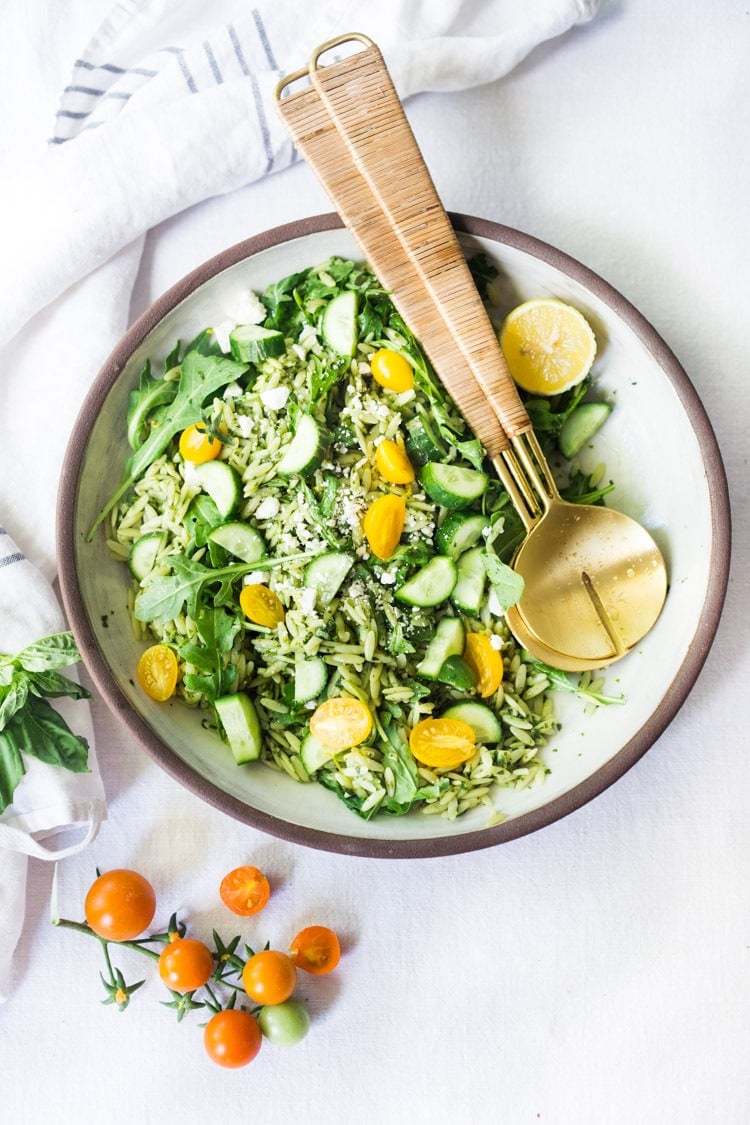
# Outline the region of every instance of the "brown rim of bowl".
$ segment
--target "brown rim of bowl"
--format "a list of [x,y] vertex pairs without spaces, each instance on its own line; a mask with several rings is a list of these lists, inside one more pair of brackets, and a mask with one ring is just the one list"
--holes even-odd
[[681,364],[657,332],[628,300],[598,275],[563,252],[527,234],[492,221],[450,213],[455,230],[515,248],[561,270],[601,299],[631,328],[670,379],[699,441],[708,477],[712,517],[712,551],[708,589],[692,645],[656,711],[612,759],[578,785],[540,808],[486,829],[428,839],[388,840],[342,835],[294,825],[250,807],[208,782],[163,743],[122,694],[96,641],[76,580],[74,526],[78,482],[89,432],[105,398],[128,358],[163,316],[199,286],[237,262],[279,244],[312,234],[344,227],[337,213],[326,213],[282,225],[227,248],[186,275],[145,310],[117,344],[94,381],[73,428],[61,476],[57,508],[57,534],[60,589],[66,614],[91,679],[107,704],[148,753],[168,774],[202,799],[227,814],[273,836],[324,851],[373,858],[430,858],[482,849],[522,837],[556,822],[600,795],[639,760],[667,728],[691,691],[711,648],[720,619],[727,588],[731,549],[731,519],[726,475],[714,431],[700,399]]

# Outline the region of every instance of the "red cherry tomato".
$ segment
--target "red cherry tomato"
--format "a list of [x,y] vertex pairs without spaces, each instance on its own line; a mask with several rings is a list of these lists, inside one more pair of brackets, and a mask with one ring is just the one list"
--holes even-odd
[[204,1031],[204,1047],[212,1061],[225,1068],[239,1068],[251,1062],[257,1055],[262,1043],[262,1032],[256,1019],[249,1013],[239,1009],[228,1009],[217,1012],[208,1022]]
[[124,941],[134,939],[150,925],[156,911],[156,898],[151,884],[140,874],[128,869],[115,869],[100,875],[90,887],[85,899],[85,918],[91,929],[101,937],[111,941]]
[[341,953],[339,940],[335,932],[327,927],[316,925],[312,925],[300,931],[290,945],[290,956],[297,968],[314,975],[324,975],[335,969],[339,962]]
[[263,1005],[281,1003],[290,997],[296,984],[296,968],[290,957],[283,952],[269,949],[255,954],[248,959],[242,973],[242,980],[245,990],[250,998]]
[[225,905],[237,915],[249,916],[259,913],[268,903],[270,895],[270,887],[268,879],[257,867],[250,865],[242,865],[229,872],[223,879],[220,885],[220,896]]
[[204,943],[194,938],[177,938],[166,945],[160,954],[158,964],[160,977],[171,990],[181,993],[192,992],[206,983],[214,972],[214,962],[212,953]]

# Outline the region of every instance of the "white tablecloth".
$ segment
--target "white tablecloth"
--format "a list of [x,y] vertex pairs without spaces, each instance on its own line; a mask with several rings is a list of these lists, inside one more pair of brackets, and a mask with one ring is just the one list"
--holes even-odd
[[[523,229],[564,249],[618,287],[658,329],[682,361],[713,421],[732,487],[735,528],[734,577],[719,634],[695,689],[666,733],[635,768],[593,803],[539,833],[497,848],[452,858],[407,862],[338,857],[279,841],[233,821],[184,790],[151,762],[96,698],[92,707],[109,815],[93,845],[60,865],[59,910],[77,919],[96,867],[133,866],[151,877],[159,898],[159,923],[179,909],[199,933],[232,935],[215,893],[221,875],[239,862],[254,862],[268,873],[275,891],[266,912],[241,929],[248,942],[283,944],[303,923],[324,921],[342,934],[344,955],[336,975],[303,987],[314,1017],[310,1037],[293,1049],[266,1047],[250,1068],[221,1071],[204,1058],[196,1015],[176,1023],[157,980],[142,988],[125,1014],[103,1005],[96,943],[49,925],[52,867],[33,863],[13,994],[0,1012],[1,1117],[15,1125],[61,1122],[253,1121],[260,1125],[398,1122],[481,1125],[743,1125],[750,1120],[750,829],[745,710],[749,677],[747,450],[750,145],[747,128],[749,12],[742,3],[609,0],[595,22],[539,49],[510,78],[467,93],[417,96],[407,111],[446,206]],[[331,208],[311,171],[301,165],[259,184],[197,206],[150,233],[131,311],[133,317],[171,283],[226,245],[276,224]],[[2,136],[3,160],[22,159],[31,138],[45,133],[74,56],[109,3],[76,0],[39,19],[38,39],[6,37],[0,105],[15,104]],[[36,74],[35,53],[41,41],[57,49],[59,68]],[[31,427],[34,419],[4,417],[1,425]]]

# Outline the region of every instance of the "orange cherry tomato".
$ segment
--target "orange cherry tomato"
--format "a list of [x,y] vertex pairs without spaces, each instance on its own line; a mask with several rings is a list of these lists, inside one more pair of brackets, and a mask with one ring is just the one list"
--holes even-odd
[[413,369],[406,359],[399,353],[391,349],[382,348],[375,352],[371,358],[370,364],[373,377],[377,383],[386,389],[396,393],[400,393],[412,389],[414,385]]
[[242,971],[242,981],[246,992],[250,998],[261,1004],[266,1005],[281,1003],[290,997],[296,985],[297,973],[296,967],[290,957],[281,951],[269,949],[255,954],[248,959]]
[[192,992],[206,983],[214,973],[214,960],[210,949],[198,939],[177,937],[166,945],[159,956],[158,966],[160,978],[171,990],[181,993]]
[[247,618],[256,624],[270,628],[274,627],[284,621],[285,613],[284,607],[276,593],[266,586],[261,584],[250,584],[243,586],[240,595],[240,607]]
[[209,436],[204,425],[200,423],[189,425],[181,434],[179,440],[179,451],[184,460],[196,464],[201,464],[216,458],[221,451],[222,443],[218,438]]
[[178,664],[176,656],[172,648],[164,644],[156,644],[146,649],[142,654],[139,660],[136,673],[138,681],[143,691],[152,699],[159,702],[163,702],[169,699],[175,692],[178,675]]
[[345,696],[340,696],[327,699],[316,708],[310,719],[309,725],[311,733],[325,746],[336,751],[342,751],[360,744],[368,738],[373,728],[373,717],[368,707],[357,698]]
[[234,913],[241,916],[251,916],[260,912],[268,903],[270,896],[270,885],[268,879],[257,867],[250,865],[242,865],[229,872],[222,880],[220,886],[220,896],[224,904]]
[[262,1044],[262,1033],[257,1020],[250,1013],[240,1009],[224,1009],[214,1014],[204,1028],[204,1047],[212,1061],[225,1068],[238,1068],[249,1064],[257,1055]]
[[292,941],[289,951],[292,960],[297,968],[314,975],[325,975],[334,970],[339,963],[341,951],[338,936],[330,928],[318,925],[312,925],[301,930]]
[[390,559],[398,544],[404,527],[406,511],[406,503],[403,497],[389,493],[377,498],[370,506],[364,517],[363,529],[372,553],[382,560]]
[[482,697],[492,696],[499,688],[503,677],[503,663],[500,651],[493,647],[489,636],[478,633],[468,633],[465,640],[464,658],[476,675],[478,689]]
[[86,921],[92,930],[101,937],[110,941],[127,941],[136,938],[150,925],[156,911],[156,898],[151,884],[139,873],[128,869],[114,869],[99,876],[87,891],[84,909]]
[[452,769],[462,764],[475,754],[475,735],[473,729],[466,723],[461,720],[446,718],[427,718],[416,724],[410,733],[409,744],[412,753],[417,760],[430,767],[441,769]]
[[399,484],[405,484],[413,482],[415,478],[415,471],[404,449],[394,441],[385,438],[377,447],[375,456],[376,466],[381,476],[390,483]]

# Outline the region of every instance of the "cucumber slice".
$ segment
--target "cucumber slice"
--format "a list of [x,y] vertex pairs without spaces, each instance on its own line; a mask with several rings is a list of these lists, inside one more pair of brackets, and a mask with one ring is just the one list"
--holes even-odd
[[331,349],[339,354],[350,357],[354,355],[359,338],[357,321],[358,307],[358,293],[352,289],[339,294],[330,301],[323,314],[321,329],[325,342]]
[[235,469],[224,461],[213,460],[195,466],[195,476],[204,490],[214,502],[221,516],[225,519],[232,515],[239,504],[242,496],[242,487],[239,475]]
[[312,733],[308,732],[304,737],[300,749],[300,758],[308,774],[313,774],[335,756],[336,751],[320,742]]
[[453,705],[443,712],[442,717],[457,719],[464,721],[471,727],[474,732],[478,742],[485,744],[495,743],[502,740],[502,729],[500,721],[494,712],[487,705],[474,701],[468,700]]
[[262,747],[262,733],[256,708],[248,696],[244,692],[217,698],[213,704],[237,765],[260,759]]
[[406,423],[405,445],[410,457],[419,467],[430,461],[443,461],[448,451],[431,419],[420,413]]
[[467,691],[476,686],[477,677],[473,669],[461,655],[455,654],[448,657],[443,664],[438,675],[438,681],[461,691]]
[[434,635],[428,645],[422,660],[416,669],[417,674],[425,678],[434,680],[438,678],[440,671],[447,659],[454,655],[460,656],[463,652],[465,643],[465,629],[460,617],[445,616],[439,621]]
[[478,542],[488,524],[487,518],[480,514],[467,513],[460,511],[453,511],[445,520],[436,533],[436,545],[441,553],[447,555],[455,560],[465,551],[475,546]]
[[570,415],[563,424],[558,437],[558,447],[565,458],[570,459],[577,455],[583,447],[594,435],[604,423],[611,412],[611,408],[607,403],[599,402],[590,402],[579,405]]
[[327,443],[327,437],[323,428],[317,420],[308,414],[300,414],[294,436],[277,466],[275,471],[282,475],[309,475],[319,467],[323,459]]
[[286,348],[286,344],[283,334],[279,331],[265,328],[259,324],[237,326],[229,335],[230,348],[233,358],[239,362],[246,363],[260,363],[267,359],[284,355]]
[[294,699],[296,703],[305,703],[317,698],[325,688],[328,680],[328,670],[325,662],[321,657],[299,658],[295,664],[294,687]]
[[447,599],[455,586],[457,574],[455,562],[446,556],[438,555],[433,558],[395,591],[395,597],[405,604],[422,607],[436,606]]
[[140,581],[148,575],[153,568],[158,554],[164,544],[164,535],[159,532],[152,532],[144,535],[135,541],[131,548],[128,559],[128,564],[132,574]]
[[483,560],[484,548],[474,547],[462,554],[457,561],[457,580],[451,595],[451,599],[456,607],[463,612],[476,617],[484,601],[487,575]]
[[449,509],[459,509],[464,508],[481,497],[487,488],[489,478],[486,473],[456,464],[431,461],[424,465],[419,474],[419,478],[428,495],[437,503]]
[[316,603],[320,606],[325,606],[335,597],[354,563],[354,557],[348,554],[337,552],[326,552],[311,561],[306,568],[303,580],[304,587],[316,590]]
[[239,521],[229,521],[213,529],[208,536],[209,541],[215,543],[243,562],[254,563],[264,556],[266,552],[266,544],[259,532],[249,524]]

